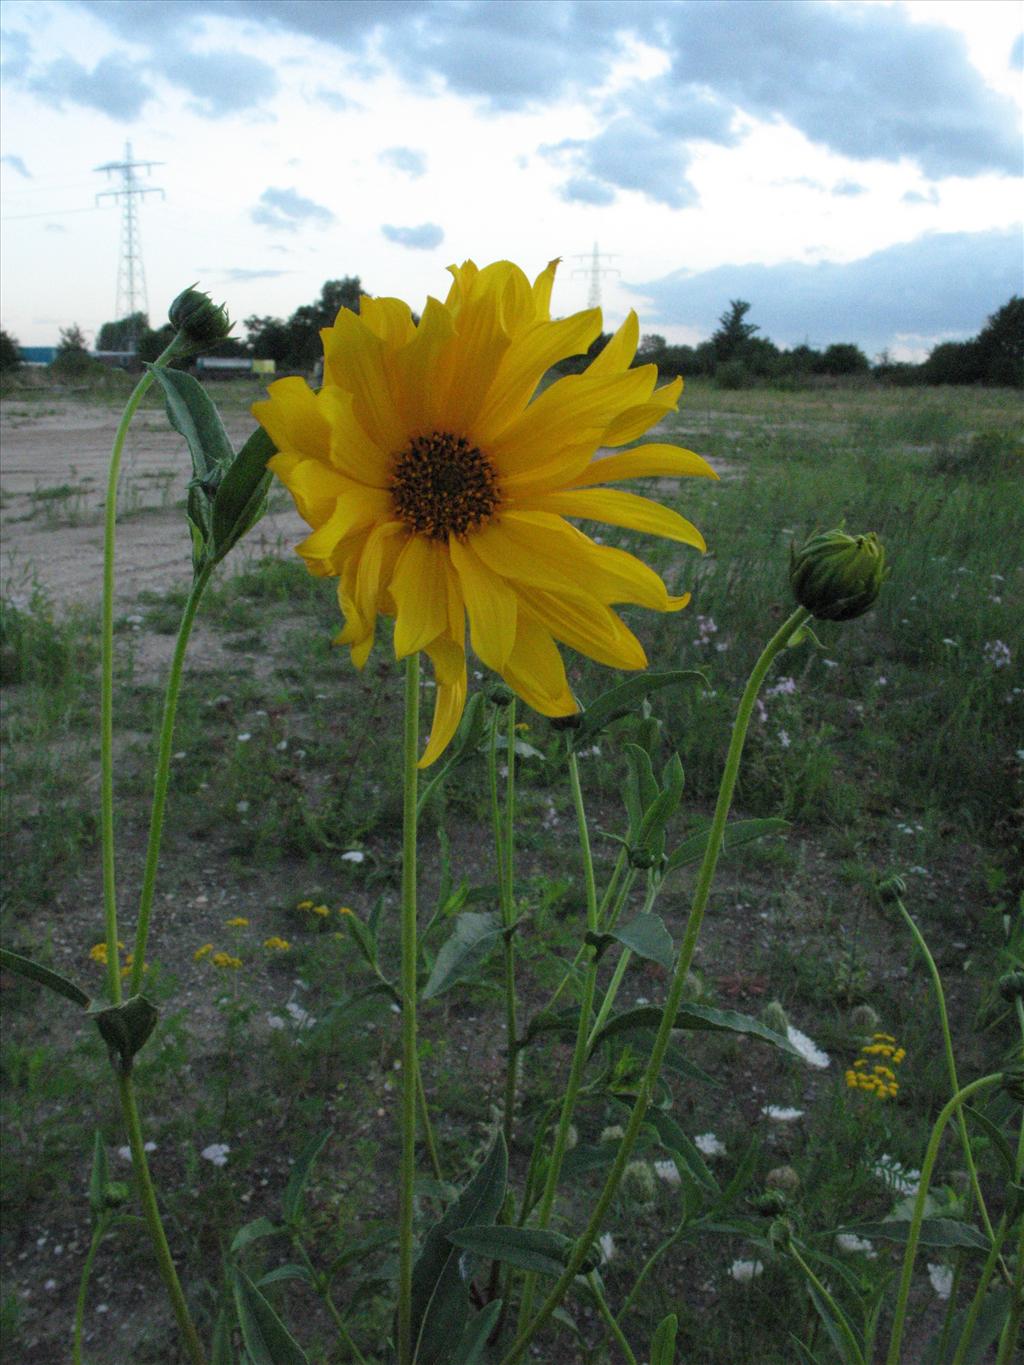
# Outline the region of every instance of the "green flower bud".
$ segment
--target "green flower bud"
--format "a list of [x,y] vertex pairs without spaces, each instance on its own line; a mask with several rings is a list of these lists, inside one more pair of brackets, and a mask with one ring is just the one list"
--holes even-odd
[[605,1142],[620,1141],[624,1136],[624,1129],[620,1124],[606,1126],[600,1133],[599,1141],[603,1143]]
[[798,1173],[790,1166],[780,1166],[769,1171],[765,1178],[765,1184],[769,1189],[778,1190],[789,1196],[795,1195],[799,1190],[801,1182]]
[[646,1205],[652,1203],[655,1198],[655,1177],[649,1164],[641,1160],[629,1162],[624,1171],[622,1179],[622,1188],[625,1195],[637,1204]]
[[1024,1063],[1019,1063],[1012,1066],[1002,1074],[1002,1084],[1003,1088],[1017,1104],[1024,1104]]
[[108,1182],[103,1188],[103,1206],[108,1209],[115,1209],[121,1207],[129,1202],[131,1198],[131,1193],[129,1185],[123,1182]]
[[768,1232],[768,1240],[771,1246],[778,1250],[785,1251],[791,1246],[793,1227],[789,1220],[784,1218],[777,1218],[771,1225]]
[[1017,999],[1024,999],[1024,971],[1014,970],[1000,977],[998,985],[1000,995],[1006,1002],[1011,1002]]
[[208,294],[191,287],[181,292],[170,306],[168,315],[171,323],[194,346],[201,348],[214,346],[229,335],[232,325],[224,305],[215,305]]
[[641,846],[628,848],[627,856],[630,866],[639,870],[647,870],[653,867],[658,860],[658,855],[653,849]]
[[791,546],[790,584],[797,602],[818,619],[844,621],[860,616],[872,606],[886,577],[884,548],[874,533],[850,537],[838,529],[811,536],[799,550]]
[[495,683],[486,688],[486,695],[491,704],[500,709],[508,707],[514,699],[514,694],[508,687],[500,683]]
[[768,1003],[762,1010],[760,1016],[761,1023],[786,1038],[789,1026],[788,1018],[780,1002],[775,1000]]
[[906,881],[896,873],[884,878],[879,880],[876,886],[877,893],[882,903],[892,903],[906,895]]
[[788,1201],[784,1192],[778,1189],[771,1189],[765,1191],[753,1201],[753,1206],[758,1213],[767,1217],[776,1217],[786,1211]]

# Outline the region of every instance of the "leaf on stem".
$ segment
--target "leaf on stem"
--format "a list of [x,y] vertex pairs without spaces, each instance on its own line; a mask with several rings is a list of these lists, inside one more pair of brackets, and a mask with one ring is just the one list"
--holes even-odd
[[[724,1031],[754,1037],[769,1043],[795,1057],[804,1060],[800,1052],[784,1037],[752,1017],[738,1012],[691,1004],[681,1006],[673,1024],[673,1028],[700,1031]],[[591,1048],[591,1053],[601,1043],[618,1034],[641,1030],[656,1029],[661,1022],[662,1010],[660,1006],[641,1006],[614,1016],[608,1021],[595,1038]]]
[[306,1187],[310,1177],[314,1163],[332,1134],[328,1131],[314,1137],[303,1149],[294,1164],[282,1198],[282,1211],[285,1221],[290,1224],[295,1223],[299,1216]]
[[657,690],[697,682],[707,685],[707,679],[697,670],[676,670],[668,672],[644,674],[630,679],[604,693],[583,710],[579,726],[570,732],[569,742],[575,750],[593,742],[594,737],[609,723],[631,713],[639,702]]
[[456,917],[453,935],[440,948],[421,996],[424,1000],[434,998],[455,985],[458,980],[473,976],[502,938],[503,926],[500,915],[495,912],[486,913],[464,912]]
[[[558,1277],[562,1274],[572,1254],[575,1244],[569,1237],[545,1229],[512,1227],[504,1225],[472,1225],[448,1233],[448,1240],[457,1246],[480,1256],[510,1264],[522,1269]],[[599,1257],[590,1255],[579,1273],[588,1273],[598,1265]]]
[[82,1007],[87,1009],[91,1002],[88,995],[67,978],[35,961],[6,949],[0,949],[0,966],[26,978],[33,980]]
[[236,1267],[233,1272],[233,1291],[243,1341],[254,1365],[308,1365],[306,1356],[268,1301],[244,1271]]
[[158,1009],[142,994],[131,997],[119,1005],[109,1006],[99,1002],[92,1005],[88,1012],[94,1020],[107,1046],[111,1063],[119,1073],[126,1076],[130,1074],[135,1056],[145,1044],[155,1028],[158,1018]]
[[[776,818],[768,818],[732,822],[725,829],[720,856],[725,856],[744,844],[775,834],[785,833],[791,826],[789,821]],[[700,862],[704,855],[710,833],[710,826],[686,839],[669,857],[665,869],[666,873],[682,866]]]

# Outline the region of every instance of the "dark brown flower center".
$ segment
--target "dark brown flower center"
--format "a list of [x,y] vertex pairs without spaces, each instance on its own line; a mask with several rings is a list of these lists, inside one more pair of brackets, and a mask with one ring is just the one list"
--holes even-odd
[[390,487],[396,515],[416,532],[438,540],[446,540],[451,533],[460,537],[489,519],[500,501],[496,471],[486,456],[463,437],[444,432],[435,432],[428,435],[416,437],[397,459],[391,478]]

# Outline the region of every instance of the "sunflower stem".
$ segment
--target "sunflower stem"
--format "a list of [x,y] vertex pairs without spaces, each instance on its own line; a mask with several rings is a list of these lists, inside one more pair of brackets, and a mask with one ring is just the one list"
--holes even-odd
[[416,1007],[417,983],[417,805],[420,665],[418,651],[406,659],[403,753],[403,827],[401,916],[402,1077],[399,1230],[398,1365],[412,1365],[413,1355],[411,1299],[413,1260],[413,1223],[418,1084],[418,1061]]
[[742,694],[733,728],[707,845],[699,872],[689,917],[662,1016],[634,1106],[615,1160],[589,1220],[563,1272],[533,1320],[524,1325],[520,1316],[521,1331],[499,1365],[516,1365],[534,1336],[548,1321],[577,1275],[600,1229],[636,1144],[677,1016],[703,920],[720,852],[745,740],[758,692],[771,664],[811,614],[800,607],[776,631],[758,659]]

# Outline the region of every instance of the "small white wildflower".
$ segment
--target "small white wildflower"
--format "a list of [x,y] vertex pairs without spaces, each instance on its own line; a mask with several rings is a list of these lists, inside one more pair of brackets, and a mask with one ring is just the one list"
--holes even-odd
[[1012,659],[1012,653],[1008,646],[1001,640],[987,641],[983,648],[983,655],[986,661],[997,669],[1009,666]]
[[235,808],[237,813],[242,814],[246,813],[250,807],[249,801],[244,799],[237,802]]
[[957,647],[957,642],[955,639],[947,637],[943,637],[941,641],[942,644],[948,647]]
[[201,1157],[211,1162],[214,1166],[223,1167],[227,1162],[227,1157],[231,1150],[229,1144],[216,1143],[208,1146],[202,1150]]
[[313,1027],[317,1020],[307,1011],[297,1003],[293,1001],[289,1001],[286,1006],[286,1010],[291,1017],[293,1021],[299,1029],[304,1029]]
[[764,1266],[762,1262],[754,1260],[735,1260],[730,1267],[730,1275],[737,1283],[749,1283],[755,1278],[763,1273]]
[[778,682],[767,689],[765,695],[770,697],[772,696],[793,695],[797,690],[797,686],[794,678],[788,676],[779,679]]
[[869,1259],[877,1259],[877,1254],[871,1242],[867,1239],[861,1238],[854,1234],[846,1233],[838,1233],[836,1237],[836,1243],[839,1249],[845,1253],[852,1254],[863,1254]]
[[787,1031],[788,1042],[797,1050],[808,1065],[816,1069],[827,1069],[830,1064],[830,1058],[806,1035],[790,1024]]
[[267,1026],[273,1030],[280,1030],[286,1027],[285,1021],[280,1015],[274,1014],[267,1014],[266,1018]]
[[288,748],[288,739],[283,739],[275,746],[277,751],[282,752],[286,751]]
[[790,736],[785,729],[780,729],[777,736],[780,747],[787,750],[791,744]]
[[356,850],[352,850],[341,855],[341,860],[350,862],[356,864],[362,863],[365,859],[365,855],[362,851]]
[[109,1305],[105,1303],[96,1304],[95,1312],[98,1314],[106,1314],[109,1310]]
[[653,1169],[656,1177],[664,1181],[669,1185],[674,1187],[681,1185],[681,1177],[675,1161],[667,1159],[653,1162]]
[[822,662],[827,668],[834,669],[839,667],[838,661],[827,659],[823,659]]
[[953,1272],[949,1267],[937,1264],[929,1263],[927,1267],[928,1276],[937,1297],[943,1300],[948,1300],[952,1290]]
[[52,1291],[56,1289],[57,1285],[57,1281],[51,1277],[44,1282],[44,1289],[48,1291]]
[[873,1173],[895,1192],[905,1196],[914,1196],[918,1192],[921,1172],[916,1169],[907,1169],[896,1158],[884,1153],[873,1166]]
[[252,736],[250,732],[242,732],[237,735],[237,743],[245,743],[250,741]]
[[703,1155],[709,1157],[721,1156],[726,1154],[726,1147],[713,1132],[709,1132],[695,1136],[694,1144]]
[[599,1237],[598,1242],[602,1264],[607,1264],[614,1258],[616,1251],[614,1240],[611,1233],[604,1233]]
[[796,1108],[773,1105],[763,1106],[762,1112],[770,1121],[781,1123],[793,1123],[803,1117],[804,1111]]
[[888,681],[887,677],[883,676],[879,676],[876,680],[876,686],[883,687],[888,686]]

